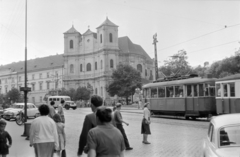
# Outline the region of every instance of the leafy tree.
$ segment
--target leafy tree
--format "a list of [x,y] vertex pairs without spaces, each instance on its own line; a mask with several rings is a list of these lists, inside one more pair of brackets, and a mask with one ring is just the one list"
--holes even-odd
[[127,103],[128,103],[128,97],[134,94],[136,87],[141,88],[141,76],[140,72],[135,69],[131,66],[130,65],[126,65],[120,64],[117,68],[117,69],[113,71],[113,73],[111,77],[112,78],[112,82],[106,87],[106,89],[110,96],[114,96],[116,95],[120,97],[124,97],[125,98]]
[[90,90],[89,90],[85,87],[78,87],[75,93],[74,100],[89,100],[90,98]]
[[6,95],[6,99],[8,102],[9,103],[11,102],[9,101],[16,102],[22,101],[21,98],[21,94],[19,90],[15,88],[12,88]]
[[0,94],[0,104],[3,104],[5,99],[5,98],[3,94]]
[[179,52],[175,54],[170,58],[172,59],[166,60],[164,61],[164,65],[159,68],[159,70],[165,74],[167,76],[173,75],[177,74],[184,75],[192,71],[192,69],[188,62],[187,61],[187,52],[184,50],[180,50],[182,51],[177,51]]

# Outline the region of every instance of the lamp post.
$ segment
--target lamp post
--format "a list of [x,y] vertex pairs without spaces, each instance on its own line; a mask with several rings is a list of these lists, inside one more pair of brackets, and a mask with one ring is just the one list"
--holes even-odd
[[153,40],[155,55],[155,80],[159,79],[158,78],[158,65],[157,52],[157,45],[156,45],[158,41],[157,40],[157,33],[153,36]]

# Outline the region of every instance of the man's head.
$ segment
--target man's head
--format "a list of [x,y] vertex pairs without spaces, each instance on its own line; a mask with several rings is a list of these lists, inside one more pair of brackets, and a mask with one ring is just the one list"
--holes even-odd
[[64,104],[66,102],[63,100],[61,100],[61,104]]
[[117,103],[116,106],[116,110],[120,110],[122,105],[121,103]]
[[50,103],[51,106],[55,105],[55,103],[56,102],[52,101]]
[[40,113],[40,114],[45,116],[49,114],[50,110],[49,112],[49,107],[47,105],[43,104],[41,105],[40,106],[38,109]]
[[97,107],[102,106],[103,102],[103,100],[100,96],[96,95],[92,95],[91,98],[91,107],[93,112],[95,112],[97,108]]

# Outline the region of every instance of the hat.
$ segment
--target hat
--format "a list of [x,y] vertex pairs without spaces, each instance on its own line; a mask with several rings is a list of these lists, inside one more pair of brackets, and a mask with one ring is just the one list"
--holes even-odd
[[4,120],[0,120],[0,125],[6,125],[6,122]]
[[117,107],[119,107],[123,105],[121,103],[117,103],[116,106]]

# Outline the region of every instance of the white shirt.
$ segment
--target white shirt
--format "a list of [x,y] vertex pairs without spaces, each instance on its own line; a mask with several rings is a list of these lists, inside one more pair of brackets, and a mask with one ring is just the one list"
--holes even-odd
[[35,143],[40,143],[55,142],[55,148],[57,148],[59,147],[58,136],[56,124],[52,119],[47,116],[40,116],[32,121],[30,131],[30,144],[32,145]]
[[143,112],[143,118],[147,119],[148,121],[150,117],[150,112],[147,107],[144,107]]

